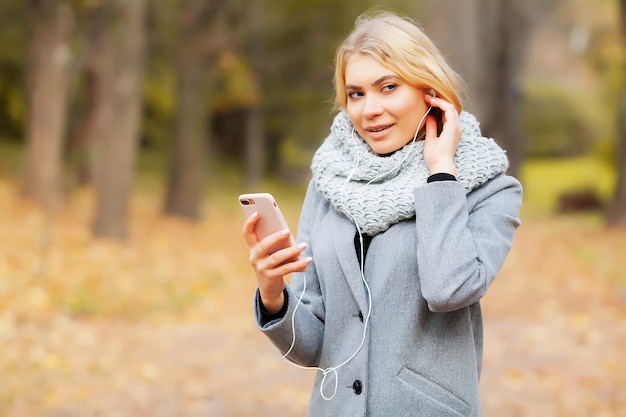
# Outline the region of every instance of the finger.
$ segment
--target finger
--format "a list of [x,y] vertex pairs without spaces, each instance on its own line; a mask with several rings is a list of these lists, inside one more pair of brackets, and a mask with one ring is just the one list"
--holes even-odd
[[460,126],[460,116],[457,110],[452,103],[449,102],[444,99],[437,97],[430,97],[430,103],[432,106],[440,108],[443,112],[442,117],[443,126],[442,127],[442,132],[441,136],[444,136],[444,132],[449,132],[454,135],[460,134],[461,129]]
[[250,261],[257,271],[267,276],[281,276],[285,273],[281,268],[277,273],[275,269],[282,267],[283,265],[295,263],[295,271],[299,271],[311,262],[310,257],[302,259],[301,255],[307,248],[307,243],[301,243],[297,245],[292,245],[278,250],[271,254],[264,253],[261,243],[251,251],[251,256]]
[[313,258],[307,257],[306,258],[302,258],[297,261],[286,263],[282,265],[277,269],[283,277],[289,274],[296,272],[304,272],[311,263]]
[[459,122],[459,114],[457,110],[451,103],[446,102],[440,107],[443,111],[443,122],[444,126],[448,123],[458,124]]
[[291,262],[301,260],[301,255],[307,248],[307,243],[301,243],[296,245],[292,245],[283,249],[278,250],[271,255],[270,258],[275,264],[275,265],[279,265]]
[[428,102],[431,106],[436,107],[442,110],[443,114],[442,115],[442,121],[444,125],[448,121],[453,121],[458,120],[459,114],[456,108],[453,104],[443,98],[437,97],[428,96],[429,98]]
[[291,236],[290,230],[284,230],[270,235],[263,239],[257,244],[251,248],[250,255],[250,262],[257,269],[263,268],[268,269],[274,268],[287,261],[297,259],[300,253],[306,249],[306,244],[296,245]]
[[272,255],[267,259],[267,263],[259,267],[259,272],[263,273],[265,277],[271,280],[282,280],[287,275],[296,272],[304,272],[311,263],[313,259],[310,257],[300,257],[296,259],[290,258],[285,259],[274,266],[270,266],[270,262],[274,263],[277,259],[281,259],[281,257],[275,257]]
[[296,247],[295,243],[292,245],[290,241],[291,237],[291,232],[287,229],[274,233],[268,236],[263,239],[257,244],[255,249],[261,254],[267,255],[272,250],[277,248],[282,249],[293,246]]
[[443,125],[442,129],[441,136],[449,136],[455,140],[453,141],[458,141],[462,133],[460,118],[458,113],[454,107],[452,109],[443,113]]
[[432,139],[437,137],[437,122],[435,116],[430,115],[426,117],[425,128],[425,137],[428,141],[428,139]]
[[450,111],[452,112],[456,112],[456,109],[453,104],[446,100],[442,98],[434,96],[427,96],[428,98],[428,102],[431,106],[439,108],[443,111],[446,112]]
[[257,212],[256,212],[246,219],[243,226],[242,233],[248,246],[251,248],[258,244],[259,240],[257,235],[255,231],[256,226],[260,218]]

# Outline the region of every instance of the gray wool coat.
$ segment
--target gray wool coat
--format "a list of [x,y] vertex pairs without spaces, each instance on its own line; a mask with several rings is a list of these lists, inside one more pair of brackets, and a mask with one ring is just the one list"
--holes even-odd
[[[372,239],[365,261],[364,276],[371,290],[371,310],[364,344],[352,359],[324,377],[323,372],[317,372],[309,406],[309,416],[434,417],[482,416],[479,382],[483,345],[482,317],[479,300],[485,295],[511,248],[519,219],[522,196],[521,184],[512,177],[501,174],[468,194],[462,185],[454,181],[432,182],[414,189],[416,216],[412,219],[398,223]],[[306,291],[295,317],[296,343],[288,358],[302,366],[315,366],[325,369],[340,365],[356,352],[362,340],[369,304],[355,250],[355,225],[322,197],[311,181],[305,198],[298,231],[298,241],[309,243],[305,255],[312,256],[313,261],[304,274],[294,274],[286,290],[288,307],[284,316],[264,324],[257,290],[255,312],[258,326],[284,354],[292,343],[292,318],[306,278]]]

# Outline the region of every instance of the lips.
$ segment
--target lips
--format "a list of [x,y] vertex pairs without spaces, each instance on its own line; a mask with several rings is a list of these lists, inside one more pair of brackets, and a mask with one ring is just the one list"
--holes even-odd
[[383,140],[387,138],[393,128],[394,128],[395,124],[390,124],[386,125],[379,125],[367,127],[365,130],[367,134],[371,139],[376,141]]
[[389,124],[391,125],[382,125],[371,127],[366,128],[365,130],[371,133],[374,133],[383,131],[393,126],[393,124]]

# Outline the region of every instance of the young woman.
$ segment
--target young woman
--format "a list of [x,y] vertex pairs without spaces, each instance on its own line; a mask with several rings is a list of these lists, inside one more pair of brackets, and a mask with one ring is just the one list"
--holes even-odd
[[[361,18],[337,52],[335,72],[336,102],[341,109],[335,118],[328,137],[315,154],[312,164],[313,177],[307,190],[299,226],[299,243],[268,256],[268,248],[289,239],[289,231],[280,232],[259,241],[254,230],[260,215],[248,217],[242,230],[250,249],[250,260],[258,279],[255,314],[259,327],[296,366],[318,369],[309,407],[309,416],[482,416],[479,383],[482,358],[482,319],[479,301],[486,293],[509,252],[519,220],[522,192],[519,181],[504,174],[509,164],[504,152],[493,140],[482,137],[476,118],[463,110],[459,94],[459,79],[427,36],[412,21],[387,13]],[[291,285],[285,284],[284,276],[292,273]]]

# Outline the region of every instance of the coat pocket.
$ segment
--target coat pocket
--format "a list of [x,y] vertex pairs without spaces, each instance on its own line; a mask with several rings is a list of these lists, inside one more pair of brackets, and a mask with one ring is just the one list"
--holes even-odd
[[411,387],[425,407],[434,407],[433,415],[450,417],[469,416],[471,412],[471,406],[456,395],[440,385],[405,367],[402,367],[398,374],[398,378],[405,384]]

